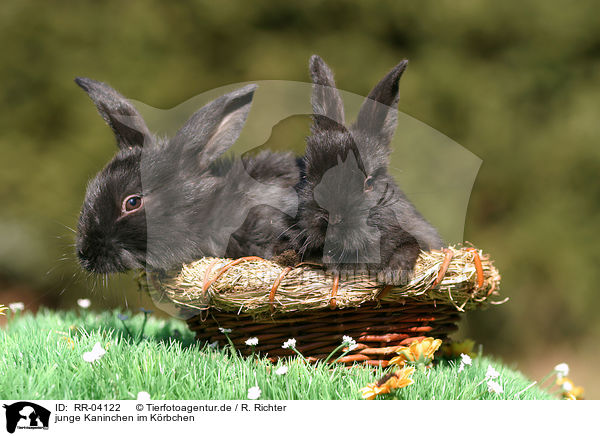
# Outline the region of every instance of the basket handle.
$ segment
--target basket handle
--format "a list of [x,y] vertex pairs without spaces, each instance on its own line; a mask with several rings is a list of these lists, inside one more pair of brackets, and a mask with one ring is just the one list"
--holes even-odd
[[203,280],[202,295],[202,297],[204,297],[208,289],[213,282],[209,282],[209,277],[211,272],[213,268],[219,261],[218,257],[212,261],[208,266],[205,272]]
[[474,258],[473,256],[473,261],[475,265],[477,276],[477,289],[479,289],[483,286],[484,282],[484,275],[482,263],[481,258],[477,249],[472,247],[468,247],[467,251],[473,252]]
[[433,288],[439,285],[442,281],[447,271],[455,252],[449,249],[445,248],[442,250],[445,254],[444,259],[437,276],[431,287]]
[[280,284],[283,279],[292,269],[291,267],[286,267],[286,268],[282,270],[282,271],[278,277],[275,281],[271,289],[269,296],[270,309],[272,313],[274,310],[274,300],[275,294]]
[[333,278],[333,283],[330,301],[330,309],[335,309],[336,307],[336,297],[339,285],[339,281],[340,275],[339,277],[339,272],[335,272]]
[[255,256],[250,256],[246,257],[242,257],[234,260],[230,262],[223,267],[219,271],[213,279],[205,283],[203,287],[203,292],[206,288],[206,290],[214,283],[230,268],[236,265],[245,261],[265,261],[265,259]]

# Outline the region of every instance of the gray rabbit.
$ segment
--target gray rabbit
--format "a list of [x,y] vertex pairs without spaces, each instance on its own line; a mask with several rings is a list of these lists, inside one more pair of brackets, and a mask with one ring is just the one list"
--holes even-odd
[[355,123],[346,126],[343,103],[330,69],[321,58],[315,55],[310,60],[310,73],[314,84],[312,97],[313,119],[311,134],[307,139],[303,181],[299,187],[300,203],[298,221],[299,234],[293,238],[293,248],[303,260],[324,263],[330,271],[353,273],[357,270],[374,272],[381,282],[393,284],[406,281],[413,269],[420,250],[440,249],[444,244],[433,226],[427,222],[409,201],[388,172],[390,145],[397,123],[397,107],[399,96],[399,80],[407,65],[407,61],[400,62],[374,87],[362,105]]
[[82,268],[97,273],[111,273],[140,268],[166,270],[205,256],[238,257],[253,255],[271,259],[285,248],[298,201],[295,189],[300,177],[297,160],[292,154],[263,152],[253,157],[233,158],[223,156],[239,137],[249,111],[256,86],[249,85],[214,100],[197,111],[171,139],[161,139],[152,134],[135,107],[109,85],[86,78],[77,78],[76,83],[86,91],[97,107],[98,111],[114,132],[120,151],[89,184],[78,223],[76,249]]

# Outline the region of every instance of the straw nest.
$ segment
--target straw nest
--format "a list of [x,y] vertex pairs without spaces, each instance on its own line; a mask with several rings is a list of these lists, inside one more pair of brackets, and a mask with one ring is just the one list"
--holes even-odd
[[500,274],[489,257],[473,247],[450,247],[441,251],[421,252],[413,274],[405,285],[384,286],[367,273],[358,273],[345,277],[337,277],[315,265],[301,264],[293,268],[286,268],[274,262],[254,257],[235,259],[213,258],[207,257],[183,266],[180,270],[164,273],[154,272],[142,273],[138,279],[142,287],[150,292],[156,302],[168,305],[183,317],[187,318],[207,310],[249,315],[255,318],[273,317],[294,312],[315,310],[327,308],[338,309],[357,307],[367,303],[402,303],[408,300],[451,306],[460,312],[504,302],[490,299],[497,296],[500,282]]

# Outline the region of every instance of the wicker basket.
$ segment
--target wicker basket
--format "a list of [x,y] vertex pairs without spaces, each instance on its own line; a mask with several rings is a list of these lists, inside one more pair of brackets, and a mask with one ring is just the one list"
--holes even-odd
[[[236,259],[205,258],[170,273],[150,273],[140,276],[140,283],[153,297],[157,305],[185,319],[200,341],[228,343],[222,329],[230,329],[229,338],[244,356],[256,351],[274,359],[294,354],[292,350],[281,348],[288,338],[295,338],[298,350],[311,362],[326,358],[341,343],[343,335],[352,336],[358,346],[339,360],[347,364],[360,363],[386,366],[398,347],[420,338],[429,336],[445,340],[455,329],[462,313],[504,301],[490,301],[490,297],[498,295],[500,275],[488,257],[472,247],[451,248],[441,251],[423,252],[419,258],[412,279],[403,286],[382,286],[374,278],[360,274],[342,278],[327,273],[317,266],[304,264],[291,269],[256,257]],[[258,337],[258,345],[250,348],[245,342],[250,337]]]

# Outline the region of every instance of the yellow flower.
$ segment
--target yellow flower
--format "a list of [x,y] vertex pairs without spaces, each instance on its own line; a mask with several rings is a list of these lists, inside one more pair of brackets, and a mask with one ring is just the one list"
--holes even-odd
[[584,388],[580,386],[575,386],[571,393],[577,400],[583,400],[583,398]]
[[6,310],[7,310],[7,307],[4,306],[0,304],[0,315],[4,315]]
[[580,386],[576,386],[570,391],[563,392],[563,398],[564,398],[568,400],[584,400],[583,395],[584,389]]
[[410,385],[415,381],[409,377],[414,373],[414,367],[405,367],[390,374],[387,374],[375,383],[370,383],[365,387],[360,390],[363,399],[371,400],[375,398],[376,396],[389,393],[393,390],[402,388]]
[[556,379],[556,384],[561,386],[562,390],[563,390],[562,395],[564,399],[571,400],[582,400],[584,391],[583,387],[579,386],[575,386],[572,380],[566,377],[560,377]]
[[457,342],[445,343],[441,348],[441,352],[442,356],[449,359],[458,358],[463,354],[467,355],[471,357],[475,357],[473,350],[475,343],[475,341],[468,339],[461,342]]
[[73,340],[70,337],[66,336],[62,336],[60,339],[65,342],[66,342],[66,345],[70,347],[72,349],[74,349],[75,344]]
[[400,347],[395,351],[398,355],[390,360],[390,364],[394,364],[399,366],[403,366],[408,362],[424,367],[431,364],[435,353],[443,342],[439,339],[436,339],[429,337],[413,342],[407,347]]

